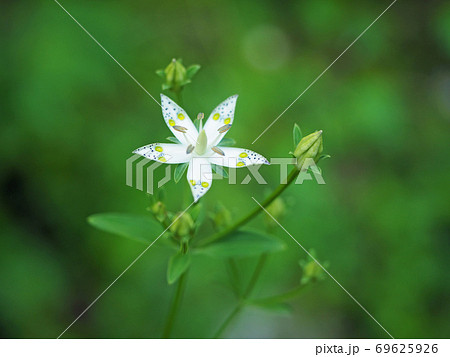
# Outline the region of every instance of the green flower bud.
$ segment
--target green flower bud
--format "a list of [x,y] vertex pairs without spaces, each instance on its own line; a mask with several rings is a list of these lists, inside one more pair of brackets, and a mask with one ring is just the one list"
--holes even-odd
[[[186,212],[180,216],[179,215],[175,216],[175,220],[173,224],[171,225],[170,230],[175,236],[179,238],[188,236],[189,234],[193,232],[194,228],[194,222],[190,214]],[[179,217],[178,219],[176,218]]]
[[164,71],[166,81],[162,89],[170,89],[176,91],[180,90],[181,87],[187,83],[186,73],[186,69],[180,60],[173,59],[171,63],[168,65]]
[[175,83],[180,85],[185,84],[186,79],[187,81],[186,74],[186,69],[183,65],[180,60],[179,60],[175,62]]
[[157,75],[164,79],[165,81],[161,88],[164,90],[169,89],[175,92],[180,92],[183,87],[187,84],[191,82],[191,79],[201,67],[198,65],[192,65],[186,69],[182,63],[181,59],[176,59],[174,58],[168,66],[163,70],[156,70]]
[[156,201],[150,208],[150,209],[152,213],[157,220],[161,222],[166,218],[167,214],[166,208],[163,202],[159,201]]
[[306,159],[313,159],[316,163],[323,150],[322,130],[319,130],[301,139],[296,148],[294,152],[294,156],[298,159],[296,165],[299,170],[301,169]]
[[[309,257],[307,261],[300,261],[299,263],[302,269],[302,273],[301,284],[306,284],[312,282],[316,282],[323,279],[325,276],[325,272],[322,267],[318,264],[313,259]],[[326,262],[322,265],[326,268],[328,267],[328,263]],[[315,251],[311,248],[311,253],[314,257]]]
[[166,83],[169,84],[173,83],[175,76],[176,60],[174,58],[171,63],[168,65],[164,71],[165,75]]
[[303,272],[304,274],[301,280],[302,285],[303,284],[309,282],[314,282],[321,278],[323,274],[323,270],[322,269],[316,262],[312,261],[309,261],[303,268]]

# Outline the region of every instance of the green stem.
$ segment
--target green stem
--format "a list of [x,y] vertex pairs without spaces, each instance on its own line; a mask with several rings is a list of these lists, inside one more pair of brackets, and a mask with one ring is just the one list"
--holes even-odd
[[260,275],[268,257],[267,254],[262,254],[259,259],[256,266],[251,278],[250,279],[246,289],[238,304],[231,312],[224,321],[214,335],[213,338],[219,338],[228,326],[235,318],[239,314],[246,304],[246,299],[249,297],[253,290]]
[[169,313],[163,332],[162,338],[169,338],[174,324],[177,313],[179,309],[186,283],[187,271],[182,274],[177,283],[175,294],[170,308]]
[[214,242],[221,239],[234,231],[247,223],[260,213],[262,211],[262,207],[266,208],[271,203],[294,181],[300,172],[296,167],[289,173],[286,184],[280,184],[261,204],[261,206],[257,205],[251,212],[235,223],[229,227],[222,231],[212,235],[198,242],[197,246],[204,246]]
[[248,298],[253,290],[265,264],[268,256],[266,252],[260,256],[260,257],[258,261],[253,274],[245,291],[244,290],[243,299],[245,300]]
[[[226,229],[210,236],[200,241],[196,246],[203,246],[221,239],[236,230],[250,221],[262,211],[262,207],[267,207],[271,203],[293,182],[300,173],[298,169],[296,167],[289,173],[286,184],[281,184],[259,205],[244,217]],[[259,277],[259,276],[267,257],[264,253],[261,257],[257,265],[243,296],[243,300],[239,303],[223,323],[214,336],[216,338],[220,337],[220,336],[233,319],[238,315],[246,303],[245,300],[251,293]],[[163,334],[163,338],[169,338],[181,301],[186,281],[186,272],[180,278],[178,282],[175,294],[164,330]],[[177,100],[181,101],[181,95]]]
[[215,339],[220,338],[220,337],[224,331],[235,317],[239,314],[243,306],[242,304],[238,304],[229,315],[216,332],[213,337]]
[[181,92],[181,89],[177,89],[179,90],[174,91],[176,97],[177,103],[180,106],[184,105],[183,104],[183,100]]
[[303,284],[302,284],[297,287],[284,293],[276,295],[263,298],[256,299],[248,301],[249,304],[259,305],[262,304],[267,304],[287,301],[292,299],[296,297],[301,294],[307,285]]

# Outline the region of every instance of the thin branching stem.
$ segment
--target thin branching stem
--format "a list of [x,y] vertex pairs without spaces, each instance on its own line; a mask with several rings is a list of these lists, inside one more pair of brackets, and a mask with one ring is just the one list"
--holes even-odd
[[187,271],[181,275],[181,276],[177,282],[175,294],[172,301],[168,316],[163,332],[162,338],[169,338],[176,318],[178,310],[179,310],[183,295],[186,283],[187,275]]
[[255,207],[251,212],[235,223],[227,228],[202,240],[198,241],[197,247],[207,245],[219,240],[223,238],[236,230],[250,221],[262,211],[262,207],[266,208],[271,203],[294,181],[300,172],[296,167],[289,173],[286,184],[281,184],[262,202],[260,206]]
[[220,338],[220,337],[229,325],[238,315],[244,307],[248,298],[252,292],[257,282],[265,264],[267,260],[268,255],[266,253],[261,255],[256,265],[255,269],[243,294],[240,300],[235,308],[231,312],[227,317],[222,324],[218,329],[212,338]]
[[[256,217],[262,210],[262,207],[266,207],[271,203],[294,181],[300,172],[297,168],[294,168],[287,177],[287,182],[284,184],[280,184],[261,204],[261,208],[259,205],[253,209],[250,213],[229,227],[198,242],[196,246],[204,246],[210,244],[219,240],[230,234]],[[252,292],[267,258],[266,254],[263,254],[258,262],[253,275],[252,276],[239,304],[234,309],[223,323],[214,336],[216,338],[220,337],[220,336],[226,328],[240,312],[245,305],[245,301]],[[164,329],[163,338],[169,338],[182,298],[184,287],[185,285],[186,273],[184,273],[177,282],[177,286],[175,294]]]
[[307,286],[310,286],[307,284],[300,284],[300,285],[286,292],[280,294],[267,297],[249,300],[248,303],[251,304],[256,305],[283,302],[293,299],[297,297],[304,291]]

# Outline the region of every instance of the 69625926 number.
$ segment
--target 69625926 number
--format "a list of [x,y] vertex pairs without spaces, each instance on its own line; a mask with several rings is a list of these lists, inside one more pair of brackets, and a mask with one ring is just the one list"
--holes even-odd
[[432,353],[434,354],[438,352],[438,344],[420,344],[416,343],[404,344],[392,344],[386,343],[384,344],[377,344],[375,349],[376,353],[395,353],[404,354],[419,353],[427,354]]

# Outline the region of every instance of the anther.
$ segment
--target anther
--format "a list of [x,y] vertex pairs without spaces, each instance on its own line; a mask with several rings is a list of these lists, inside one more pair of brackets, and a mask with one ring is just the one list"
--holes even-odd
[[204,113],[199,113],[197,116],[197,120],[203,120],[204,118]]
[[224,133],[230,129],[231,128],[231,124],[228,124],[224,125],[218,129],[218,132],[222,134],[223,133]]
[[176,126],[172,126],[174,127],[172,128],[180,132],[185,133],[186,133],[188,129],[182,126],[174,125]]
[[186,150],[186,154],[189,154],[193,152],[191,151],[193,151],[195,147],[194,146],[190,144],[187,148]]
[[225,153],[219,148],[215,146],[211,148],[212,150],[220,155],[225,156]]

